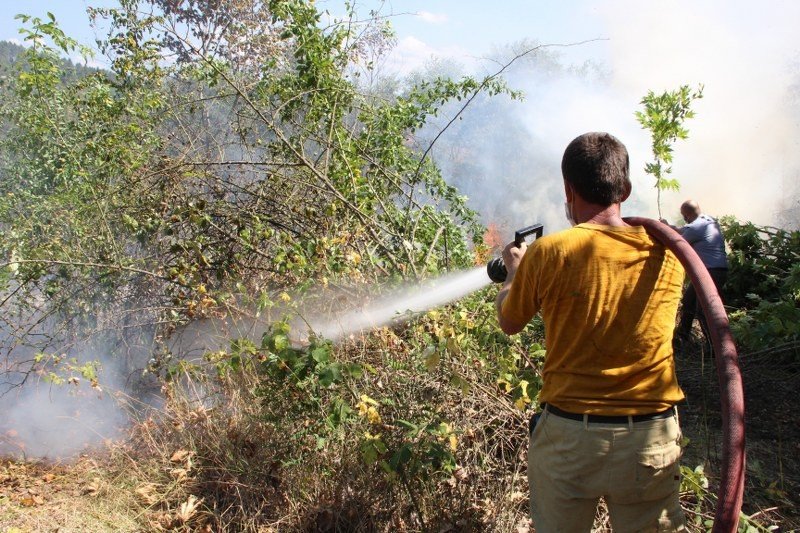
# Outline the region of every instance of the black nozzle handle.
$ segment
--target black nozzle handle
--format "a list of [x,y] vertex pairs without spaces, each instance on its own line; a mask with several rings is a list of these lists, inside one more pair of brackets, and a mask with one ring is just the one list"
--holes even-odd
[[[487,273],[490,279],[496,283],[503,283],[507,277],[507,269],[503,261],[502,257],[498,257],[488,262],[487,267]],[[525,238],[531,234],[535,234],[537,239],[541,237],[543,233],[543,224],[534,224],[521,229],[515,232],[514,242],[517,247],[521,247],[522,243],[525,242]]]
[[514,241],[517,247],[520,247],[525,240],[526,237],[530,235],[535,233],[537,239],[541,237],[543,233],[543,225],[539,223],[540,224],[534,224],[518,230],[515,232],[515,236]]

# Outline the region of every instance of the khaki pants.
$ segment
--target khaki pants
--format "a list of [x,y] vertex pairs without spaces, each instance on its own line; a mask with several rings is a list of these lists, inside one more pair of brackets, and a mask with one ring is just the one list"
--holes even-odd
[[531,435],[528,456],[528,476],[531,495],[531,513],[536,533],[567,532],[591,532],[599,497],[603,497],[608,507],[614,532],[653,531],[685,531],[684,518],[679,502],[681,435],[677,415],[668,418],[621,424],[591,423],[563,418],[544,411]]

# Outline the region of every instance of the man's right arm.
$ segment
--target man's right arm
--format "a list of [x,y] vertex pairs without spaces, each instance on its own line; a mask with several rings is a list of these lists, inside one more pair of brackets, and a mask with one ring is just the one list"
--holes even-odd
[[510,290],[512,280],[507,279],[503,286],[498,293],[496,299],[495,304],[498,316],[498,320],[500,327],[505,334],[512,335],[521,332],[526,325],[526,322],[521,323],[509,318],[505,317],[502,311],[503,309],[503,304]]
[[679,229],[679,231],[683,237],[688,243],[692,244],[701,240],[704,238],[704,228],[695,223],[695,222],[685,225]]
[[512,241],[503,251],[503,258],[508,274],[506,279],[496,298],[495,303],[499,324],[501,328],[506,334],[511,335],[518,333],[523,330],[528,321],[520,322],[507,316],[503,312],[503,305],[511,289],[519,266],[527,250],[527,246],[524,242],[519,247]]

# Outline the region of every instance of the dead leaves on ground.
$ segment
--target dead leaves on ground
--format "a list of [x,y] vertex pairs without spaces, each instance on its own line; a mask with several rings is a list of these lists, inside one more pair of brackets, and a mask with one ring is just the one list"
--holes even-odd
[[193,470],[193,460],[194,452],[184,449],[178,449],[169,456],[169,460],[171,467],[167,470],[174,481],[169,487],[150,482],[141,484],[135,489],[135,493],[140,502],[153,509],[147,516],[150,526],[159,531],[169,531],[191,526],[194,531],[212,531],[211,527],[205,524],[207,513],[203,512],[202,507],[203,499],[191,494],[175,508],[169,502],[174,502],[176,498],[175,492],[170,494],[172,489],[185,485],[191,480],[190,475]]
[[[0,504],[15,505],[20,510],[42,507],[39,512],[49,512],[47,506],[62,505],[68,501],[72,505],[81,498],[90,500],[107,496],[111,487],[108,480],[97,474],[97,464],[90,462],[90,467],[78,473],[72,464],[69,468],[62,465],[2,460],[0,464]],[[189,475],[193,470],[193,452],[181,449],[172,454],[166,470],[174,480],[164,483],[144,482],[132,490],[138,502],[149,509],[144,515],[153,531],[182,531],[188,528],[192,531],[210,533],[214,530],[208,525],[209,513],[203,509],[203,498],[190,494],[186,494]]]
[[140,501],[147,506],[153,506],[161,500],[161,496],[159,492],[159,486],[154,483],[146,483],[141,485],[135,489],[135,493]]
[[0,501],[5,500],[16,503],[23,507],[32,507],[44,505],[48,499],[49,494],[62,490],[63,486],[52,484],[57,478],[56,473],[49,471],[42,471],[47,465],[10,461],[3,461],[0,465]]
[[37,495],[29,495],[22,498],[19,502],[22,506],[27,507],[32,507],[38,505],[42,505],[46,502],[43,496]]
[[190,495],[187,501],[181,504],[179,509],[175,517],[183,523],[188,523],[195,515],[203,500],[199,499],[193,495]]
[[174,463],[179,463],[183,461],[191,456],[191,452],[184,449],[180,449],[175,451],[170,458],[170,461]]
[[180,504],[178,508],[172,511],[164,511],[151,513],[148,518],[151,526],[155,529],[161,531],[166,531],[173,530],[187,526],[196,526],[198,531],[211,531],[210,525],[202,523],[205,517],[201,510],[203,499],[190,494],[187,500]]
[[87,482],[86,482],[82,490],[82,494],[90,496],[95,497],[99,495],[101,491],[101,481],[99,477],[94,477]]
[[182,464],[170,470],[170,475],[174,478],[177,483],[183,483],[188,479],[190,471],[192,470],[193,464],[192,459],[193,453],[184,449],[180,449],[175,451],[170,458],[170,462]]

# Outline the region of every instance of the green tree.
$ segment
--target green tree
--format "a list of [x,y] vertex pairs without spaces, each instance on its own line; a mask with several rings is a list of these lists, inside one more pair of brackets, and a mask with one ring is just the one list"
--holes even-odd
[[645,111],[637,111],[635,115],[643,128],[649,130],[652,138],[652,148],[653,161],[645,164],[645,172],[652,175],[655,179],[655,186],[657,194],[658,217],[662,218],[661,207],[661,190],[679,190],[680,185],[678,180],[670,176],[672,172],[673,148],[673,143],[679,139],[684,140],[688,138],[688,130],[683,125],[686,120],[694,117],[694,113],[691,109],[691,105],[694,100],[702,98],[703,86],[699,86],[697,90],[692,90],[687,84],[674,91],[666,91],[658,95],[651,91],[640,101]]
[[[23,51],[3,86],[0,113],[5,133],[0,141],[0,254],[5,260],[0,268],[0,290],[3,294],[4,348],[7,356],[14,346],[28,346],[34,350],[54,350],[71,342],[83,331],[115,325],[123,332],[126,319],[118,310],[134,311],[135,302],[144,302],[152,287],[149,281],[164,278],[141,244],[159,226],[149,192],[134,181],[149,165],[160,144],[157,132],[164,101],[154,84],[129,81],[141,78],[145,68],[152,78],[159,71],[154,64],[132,63],[116,72],[84,71],[78,76],[60,53],[89,53],[61,31],[51,13],[45,20],[20,15],[23,36],[30,46]],[[14,359],[7,367],[23,380],[31,364],[28,358]],[[140,309],[134,324],[144,316],[154,324],[158,315],[149,305]]]
[[[429,80],[387,99],[360,91],[359,78],[370,69],[377,35],[391,36],[378,18],[359,23],[352,10],[345,19],[323,26],[320,13],[311,1],[251,2],[267,14],[236,19],[236,43],[244,42],[241,33],[271,31],[269,52],[258,56],[258,65],[240,63],[232,47],[201,45],[217,33],[203,26],[203,11],[231,8],[218,3],[198,4],[191,13],[152,9],[156,1],[122,0],[116,9],[92,10],[93,16],[108,19],[110,31],[101,48],[111,61],[110,71],[79,78],[65,78],[58,51],[77,48],[51,18],[45,21],[23,17],[32,46],[4,89],[2,117],[10,132],[3,140],[0,209],[0,252],[4,258],[4,290],[12,291],[18,304],[37,302],[31,316],[63,317],[72,327],[132,331],[144,329],[156,338],[165,339],[178,324],[210,315],[220,316],[254,306],[267,307],[287,286],[300,289],[330,280],[349,283],[381,277],[416,278],[472,263],[471,243],[483,233],[459,192],[445,183],[435,162],[411,141],[416,133],[447,101],[507,91],[498,77]],[[14,306],[8,300],[3,311],[10,313]]]

